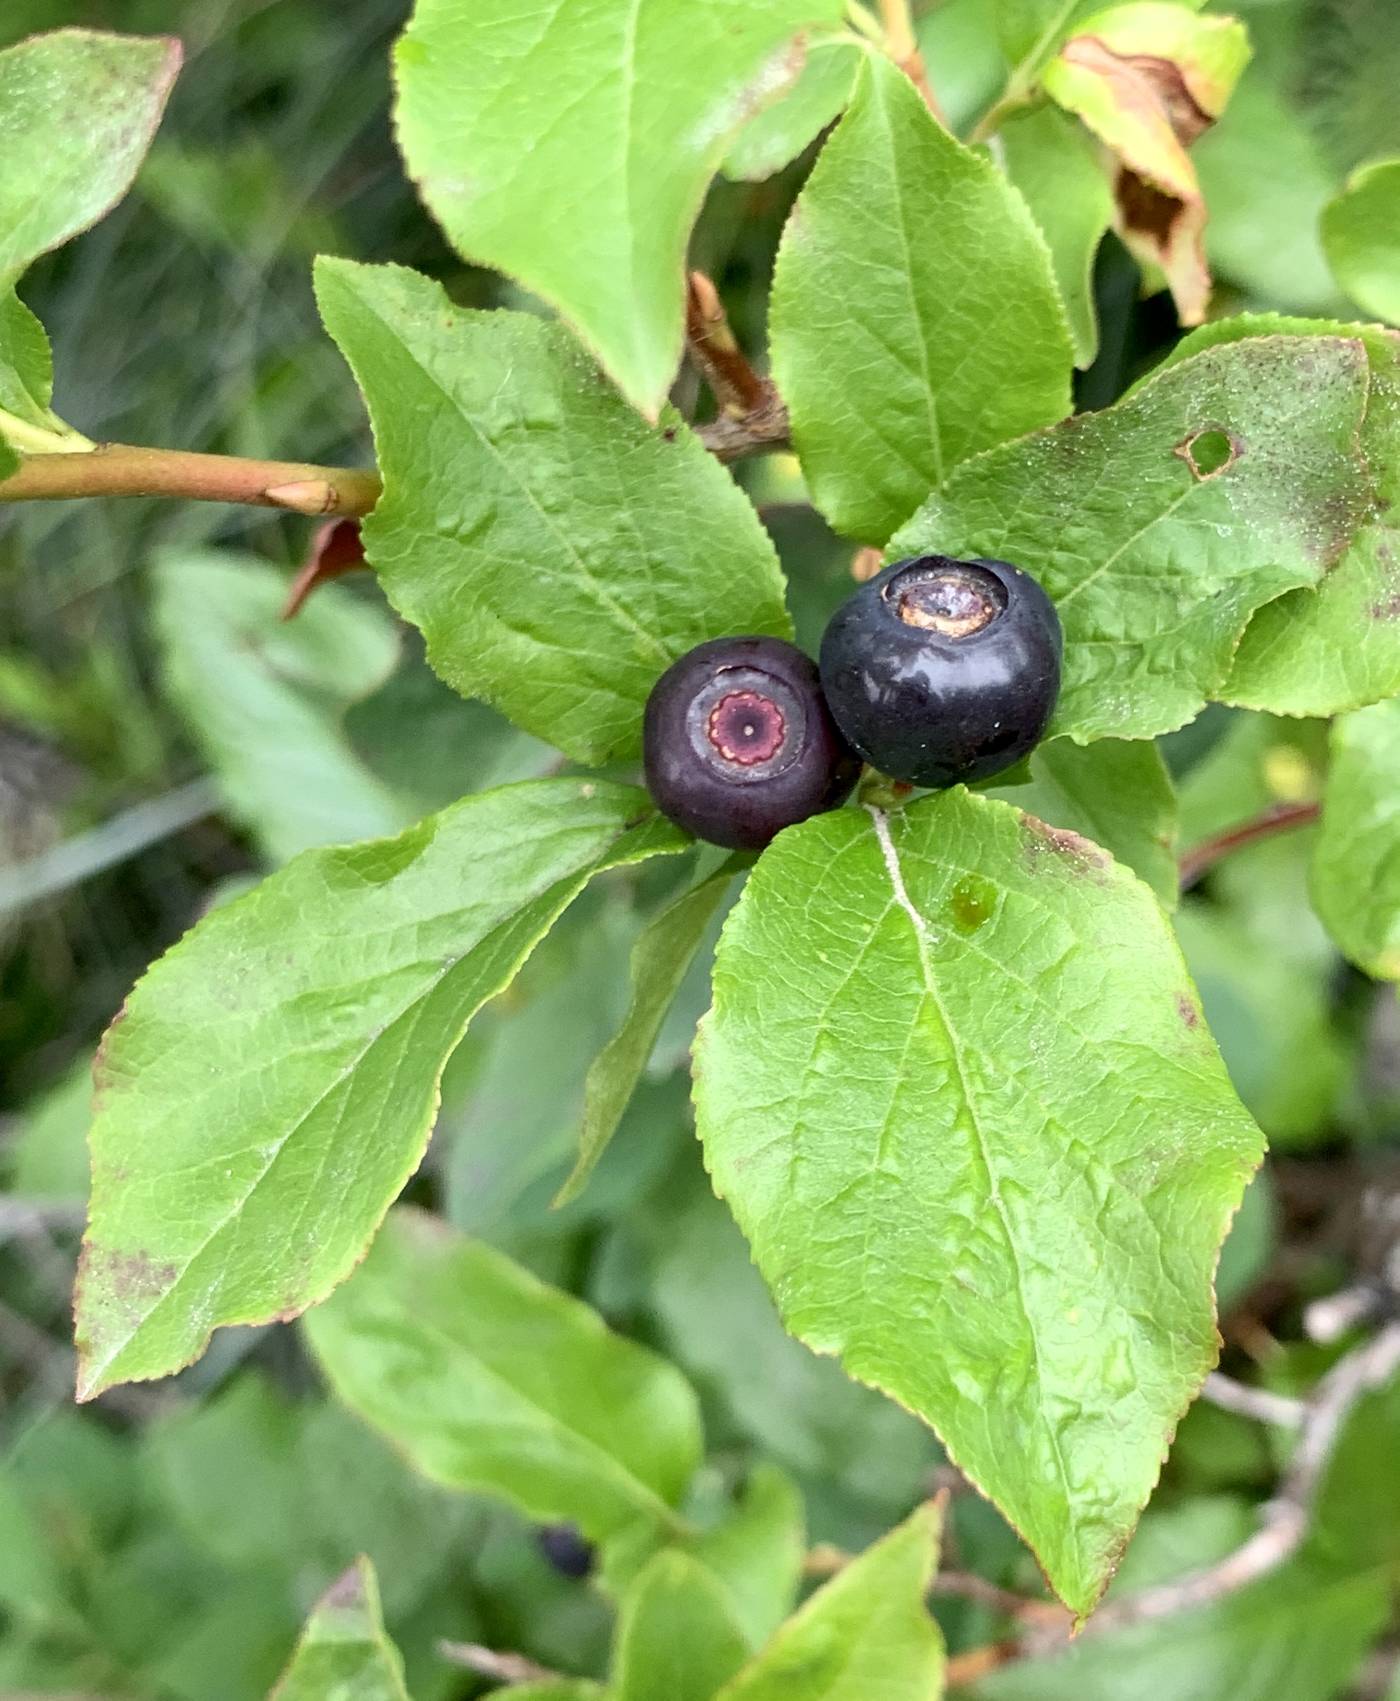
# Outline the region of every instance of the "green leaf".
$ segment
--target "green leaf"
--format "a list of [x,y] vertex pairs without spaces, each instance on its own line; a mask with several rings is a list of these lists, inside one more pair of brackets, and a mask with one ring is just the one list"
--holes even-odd
[[682,345],[684,248],[708,182],[745,119],[798,75],[802,51],[793,38],[804,26],[839,23],[842,8],[832,0],[717,0],[700,8],[675,0],[607,0],[586,7],[555,0],[543,12],[518,0],[420,0],[395,53],[397,134],[410,174],[453,244],[466,258],[504,270],[556,307],[580,332],[632,402],[653,416],[674,379]]
[[1047,103],[1010,116],[998,130],[1001,163],[1008,177],[1024,197],[1049,246],[1056,277],[1069,319],[1076,367],[1088,368],[1098,349],[1098,325],[1093,293],[1094,258],[1113,217],[1113,197],[1092,140],[1074,120]]
[[50,432],[66,430],[48,406],[52,392],[52,358],[49,342],[41,324],[13,291],[0,281],[0,479],[17,470],[20,457],[3,435],[3,426],[16,422]]
[[593,1059],[623,1015],[628,955],[637,931],[630,903],[608,902],[601,891],[584,896],[562,920],[514,984],[509,997],[474,1034],[480,1060],[459,1103],[449,1100],[440,1117],[436,1136],[443,1212],[455,1226],[510,1249],[512,1234],[524,1223],[562,1234],[567,1225],[549,1214],[548,1201],[574,1159],[584,1104],[585,1077]]
[[1078,23],[1101,8],[1101,0],[991,0],[1000,39],[1007,59],[1021,63],[1027,72],[1044,63]]
[[602,1701],[605,1694],[602,1686],[589,1680],[561,1678],[546,1679],[519,1685],[512,1685],[496,1693],[507,1701]]
[[1393,324],[1400,323],[1400,157],[1374,161],[1352,174],[1342,192],[1328,203],[1321,215],[1322,242],[1332,271],[1344,291],[1365,313]]
[[1218,1304],[1223,1313],[1239,1303],[1272,1266],[1280,1241],[1280,1209],[1272,1173],[1266,1165],[1259,1170],[1247,1188],[1222,1248],[1215,1280]]
[[707,1187],[698,1188],[680,1211],[654,1214],[647,1226],[657,1238],[658,1257],[647,1297],[660,1322],[665,1348],[719,1406],[725,1423],[801,1476],[808,1487],[839,1484],[842,1494],[858,1503],[873,1528],[882,1528],[905,1511],[936,1462],[934,1439],[909,1413],[845,1376],[832,1360],[819,1357],[784,1331],[770,1296],[730,1215]]
[[321,260],[316,275],[321,314],[367,395],[386,492],[363,528],[367,552],[397,609],[424,632],[434,668],[464,695],[485,697],[523,727],[587,762],[638,752],[645,699],[660,672],[695,643],[727,633],[789,633],[776,555],[753,510],[720,464],[677,422],[656,433],[636,418],[562,329],[527,315],[453,308],[437,284],[406,270]]
[[0,1602],[10,1623],[48,1631],[71,1632],[81,1624],[79,1609],[72,1600],[69,1581],[43,1521],[26,1502],[23,1482],[9,1465],[0,1476],[0,1513],[6,1536],[0,1547]]
[[947,0],[933,8],[913,8],[915,33],[928,76],[947,126],[957,136],[967,135],[995,100],[1005,83],[1006,64],[997,36],[996,21],[986,0]]
[[1400,528],[1390,515],[1400,495],[1400,337],[1379,328],[1259,314],[1220,320],[1193,333],[1169,357],[1170,364],[1218,345],[1259,337],[1349,337],[1364,345],[1369,368],[1369,398],[1360,441],[1375,478],[1379,500],[1336,564],[1317,588],[1298,589],[1259,608],[1244,634],[1221,696],[1244,706],[1299,716],[1336,714],[1400,693]]
[[1358,710],[1335,721],[1332,733],[1332,761],[1324,794],[1321,826],[1312,867],[1312,893],[1317,912],[1347,958],[1380,980],[1400,980],[1400,699]]
[[710,1701],[740,1666],[749,1651],[725,1591],[703,1563],[673,1548],[657,1554],[642,1570],[622,1600],[607,1701]]
[[39,1099],[26,1106],[6,1151],[6,1191],[21,1198],[54,1202],[68,1200],[81,1207],[88,1190],[88,1160],[86,1139],[91,1117],[91,1064],[85,1057]]
[[50,409],[53,379],[52,356],[48,339],[39,321],[13,290],[0,287],[0,408],[22,422],[47,431],[62,427]]
[[144,1460],[151,1486],[160,1493],[166,1518],[228,1570],[281,1569],[303,1550],[311,1510],[306,1491],[305,1462],[299,1452],[304,1414],[256,1371],[239,1374],[210,1402],[175,1410],[153,1425],[145,1437]]
[[1166,908],[1175,908],[1178,894],[1175,793],[1164,762],[1155,744],[1109,739],[1082,748],[1063,738],[1040,745],[1029,758],[1029,784],[990,788],[989,795],[1000,797],[1055,827],[1069,829],[1099,844],[1146,881]]
[[792,1333],[932,1422],[956,1462],[1027,1538],[1058,1594],[1081,1614],[1097,1600],[1155,1481],[1168,1438],[1216,1355],[1211,1279],[1218,1248],[1263,1144],[1231,1089],[1161,909],[1139,883],[1080,837],[1044,826],[1003,803],[956,789],[888,817],[876,810],[835,812],[788,831],[764,855],[724,930],[697,1058],[696,1115],[713,1183],[735,1212]]
[[181,63],[182,49],[176,38],[120,36],[67,28],[26,40],[0,53],[0,119],[6,136],[4,173],[0,175],[0,286],[12,282],[32,261],[97,222],[127,191],[153,136]]
[[529,782],[468,798],[391,840],[303,854],[252,892],[211,914],[145,975],[108,1035],[98,1062],[90,1219],[75,1301],[82,1398],[117,1383],[169,1374],[200,1354],[217,1325],[294,1316],[323,1297],[352,1270],[388,1206],[420,1161],[436,1109],[440,1072],[475,1010],[508,983],[530,950],[595,871],[684,848],[683,836],[651,815],[647,798],[631,787],[562,780]]
[[648,1350],[608,1331],[597,1314],[577,1299],[540,1282],[504,1255],[420,1212],[401,1209],[390,1216],[359,1273],[304,1325],[311,1345],[339,1398],[383,1433],[430,1479],[455,1488],[488,1489],[505,1495],[537,1520],[574,1522],[589,1539],[600,1542],[636,1524],[674,1525],[674,1508],[699,1461],[701,1440],[695,1396],[677,1371]]
[[248,827],[269,859],[281,862],[307,848],[392,833],[407,824],[408,813],[393,793],[352,751],[341,721],[350,704],[382,686],[398,659],[399,641],[391,615],[340,586],[325,585],[291,623],[281,619],[288,586],[283,575],[255,557],[211,550],[171,550],[158,557],[154,569],[154,625],[162,650],[163,682],[213,769],[234,816]]
[[269,1701],[408,1701],[401,1659],[384,1626],[376,1577],[371,1563],[362,1557],[341,1576],[316,1603],[288,1668],[272,1692]]
[[727,863],[716,873],[686,890],[653,917],[633,948],[631,963],[632,998],[621,1026],[595,1059],[588,1073],[579,1154],[573,1170],[557,1194],[555,1204],[561,1206],[578,1197],[616,1130],[649,1059],[666,1013],[734,878],[734,868]]
[[1362,1658],[1392,1615],[1391,1603],[1400,1560],[1400,1478],[1393,1438],[1400,1415],[1400,1382],[1357,1405],[1325,1476],[1307,1537],[1297,1555],[1256,1581],[1198,1606],[1124,1629],[1085,1634],[1058,1656],[1014,1662],[980,1681],[968,1693],[979,1701],[1276,1701],[1330,1701],[1344,1693]]
[[750,1472],[738,1500],[726,1518],[690,1542],[689,1549],[727,1588],[734,1615],[749,1646],[757,1646],[776,1629],[792,1609],[802,1579],[805,1554],[805,1521],[802,1494],[791,1478],[771,1463],[760,1461]]
[[[462,1498],[424,1480],[389,1441],[366,1426],[338,1402],[328,1400],[318,1407],[302,1407],[300,1481],[309,1508],[304,1535],[312,1534],[320,1563],[342,1564],[346,1554],[365,1553],[382,1576],[385,1611],[393,1620],[432,1603],[445,1578],[454,1575],[456,1545],[471,1509]],[[294,1560],[299,1550],[295,1542],[286,1551]]]
[[[1337,290],[1324,257],[1319,232],[1320,213],[1338,185],[1329,152],[1337,126],[1321,124],[1314,100],[1300,101],[1297,90],[1316,73],[1315,31],[1295,5],[1251,6],[1247,20],[1254,54],[1218,123],[1196,143],[1191,153],[1210,214],[1204,237],[1212,271],[1243,289],[1247,296],[1298,312],[1326,312],[1338,306]],[[1352,105],[1332,78],[1338,70],[1349,76],[1365,55],[1357,54],[1335,61],[1326,80],[1344,108]]]
[[1024,204],[989,160],[961,146],[935,121],[908,78],[879,56],[864,66],[849,110],[827,144],[790,217],[776,265],[771,308],[772,362],[813,499],[839,532],[881,543],[957,462],[992,445],[1063,417],[1070,408],[1071,349],[1048,251]]
[[1330,975],[1303,970],[1279,950],[1270,950],[1246,919],[1227,910],[1191,903],[1177,916],[1177,933],[1209,1025],[1240,1097],[1272,1143],[1293,1148],[1332,1137],[1338,1097],[1346,1082],[1350,1057],[1335,1027]]
[[736,138],[723,163],[724,174],[732,179],[760,181],[774,175],[798,156],[847,105],[862,56],[861,44],[847,35],[809,39],[801,71],[794,83],[774,101],[755,114]]
[[[1083,743],[1102,737],[1146,738],[1179,727],[1222,689],[1241,632],[1252,610],[1296,585],[1317,583],[1351,541],[1373,497],[1369,469],[1357,439],[1368,396],[1365,350],[1356,340],[1265,337],[1205,351],[1170,367],[1115,405],[978,457],[955,472],[892,541],[890,556],[938,552],[1009,559],[1033,573],[1056,601],[1065,629],[1064,685],[1051,732]],[[1212,472],[1209,449],[1227,458]]]
[[943,1694],[943,1641],[924,1601],[937,1563],[940,1516],[930,1503],[844,1568],[812,1597],[720,1694],[720,1701],[867,1701],[878,1694],[909,1701],[935,1701]]

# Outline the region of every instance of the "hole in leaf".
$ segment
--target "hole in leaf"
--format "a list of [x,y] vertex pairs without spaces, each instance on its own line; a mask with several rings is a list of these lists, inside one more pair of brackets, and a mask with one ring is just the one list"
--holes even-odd
[[1240,455],[1241,447],[1238,440],[1222,429],[1210,428],[1196,433],[1179,444],[1175,453],[1187,462],[1195,478],[1202,481],[1228,469]]

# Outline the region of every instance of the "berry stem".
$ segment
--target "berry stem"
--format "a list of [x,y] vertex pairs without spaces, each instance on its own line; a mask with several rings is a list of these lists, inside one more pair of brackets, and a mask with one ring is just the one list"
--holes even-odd
[[1184,892],[1192,888],[1216,864],[1235,851],[1287,831],[1311,824],[1319,818],[1320,806],[1317,802],[1275,804],[1257,816],[1216,835],[1187,851],[1180,857],[1179,870],[1180,889]]

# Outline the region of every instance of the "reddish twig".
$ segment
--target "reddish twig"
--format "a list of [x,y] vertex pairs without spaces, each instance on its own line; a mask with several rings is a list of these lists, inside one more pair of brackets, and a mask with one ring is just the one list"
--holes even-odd
[[713,282],[704,274],[696,270],[688,274],[686,313],[686,340],[691,359],[712,390],[721,413],[739,420],[765,409],[772,400],[772,388],[758,375],[736,340]]
[[55,500],[83,497],[161,497],[257,505],[317,516],[362,516],[373,507],[382,486],[374,471],[111,444],[80,453],[35,454],[24,457],[17,472],[0,483],[0,501]]
[[1276,804],[1250,820],[1229,829],[1190,849],[1181,856],[1179,866],[1180,889],[1184,892],[1190,889],[1217,863],[1237,850],[1287,831],[1311,824],[1319,818],[1320,806],[1317,802]]
[[933,116],[946,127],[946,121],[930,83],[925,63],[914,31],[909,0],[879,0],[879,12],[884,34],[886,53],[909,78],[923,98]]
[[[263,506],[315,517],[361,518],[373,508],[382,490],[379,476],[374,470],[340,468],[108,443],[86,452],[38,453],[24,456],[17,471],[0,482],[0,504],[26,500],[52,501],[99,497],[149,497]],[[695,430],[703,445],[725,463],[788,445],[787,413],[771,388],[765,387],[763,405],[739,419],[725,414]]]

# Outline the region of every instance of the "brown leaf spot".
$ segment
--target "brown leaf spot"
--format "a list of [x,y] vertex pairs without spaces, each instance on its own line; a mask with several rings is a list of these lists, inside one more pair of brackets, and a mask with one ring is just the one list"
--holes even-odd
[[1159,265],[1166,275],[1182,322],[1189,325],[1203,321],[1211,287],[1201,239],[1207,212],[1186,149],[1213,123],[1213,116],[1196,98],[1181,66],[1171,59],[1141,54],[1120,54],[1098,36],[1084,35],[1069,40],[1062,51],[1063,59],[1096,77],[1107,92],[1115,119],[1101,129],[1086,110],[1083,114],[1114,150],[1120,163],[1114,186],[1118,232],[1138,258]]
[[1101,884],[1112,860],[1101,847],[1072,830],[1056,828],[1027,813],[1024,817],[1027,851],[1032,860],[1048,852],[1072,864],[1077,872]]
[[84,1255],[84,1275],[86,1283],[107,1286],[119,1302],[136,1310],[143,1308],[146,1302],[161,1297],[180,1275],[179,1267],[173,1263],[156,1261],[143,1251],[127,1252],[108,1251],[90,1244]]
[[1176,997],[1177,1012],[1184,1025],[1191,1030],[1198,1029],[1201,1020],[1200,1013],[1189,996],[1184,993],[1178,993]]
[[1173,454],[1187,463],[1194,478],[1200,482],[1215,478],[1228,471],[1242,455],[1244,448],[1242,440],[1222,427],[1207,426],[1193,432],[1174,447]]

